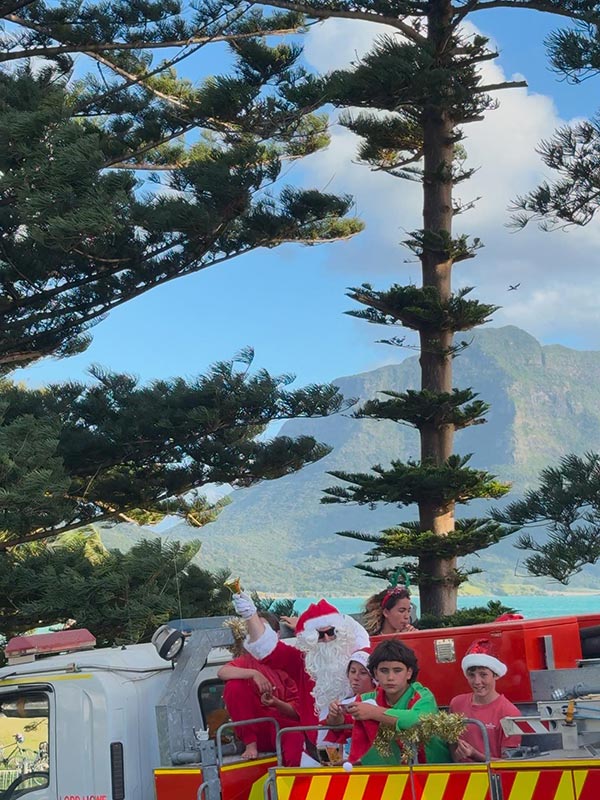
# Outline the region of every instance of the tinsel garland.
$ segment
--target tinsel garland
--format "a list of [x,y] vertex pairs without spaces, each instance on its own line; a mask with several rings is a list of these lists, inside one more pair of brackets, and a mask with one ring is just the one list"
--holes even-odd
[[402,752],[401,763],[408,763],[415,751],[422,747],[435,736],[450,744],[455,744],[463,733],[466,727],[464,715],[455,713],[437,712],[438,713],[423,715],[417,724],[401,732],[401,737],[395,728],[384,724],[380,724],[373,745],[382,758],[388,758],[392,755],[391,746],[392,741],[396,740]]
[[233,617],[228,619],[223,623],[224,627],[228,627],[232,633],[234,641],[232,645],[228,645],[227,647],[235,658],[239,657],[244,651],[243,644],[247,634],[247,629],[244,620],[238,617]]
[[392,754],[391,743],[397,738],[397,732],[394,727],[381,723],[379,726],[378,731],[373,742],[373,745],[382,758],[390,758]]

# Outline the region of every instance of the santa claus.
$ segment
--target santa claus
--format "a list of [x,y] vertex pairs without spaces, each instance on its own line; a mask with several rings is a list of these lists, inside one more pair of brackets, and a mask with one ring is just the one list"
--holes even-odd
[[[256,658],[274,668],[284,670],[297,684],[299,693],[298,708],[300,726],[315,725],[326,719],[331,702],[348,697],[351,693],[346,670],[350,655],[354,652],[369,646],[369,637],[365,629],[351,617],[340,613],[333,605],[323,599],[311,605],[300,615],[296,627],[296,646],[291,646],[279,640],[273,630],[258,616],[256,608],[250,596],[243,592],[232,596],[236,611],[246,620],[248,635],[244,647]],[[306,733],[305,751],[302,758],[302,765],[309,764],[316,755],[317,734],[314,730]]]

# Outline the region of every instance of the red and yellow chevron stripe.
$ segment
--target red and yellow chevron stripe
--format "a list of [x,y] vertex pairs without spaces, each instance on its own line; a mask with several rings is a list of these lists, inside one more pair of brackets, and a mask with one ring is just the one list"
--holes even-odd
[[492,763],[492,770],[500,776],[503,800],[596,800],[600,795],[600,761],[578,761],[542,762],[522,762],[517,769],[514,764],[500,763]]
[[350,773],[337,769],[322,769],[315,771],[284,769],[276,770],[277,800],[491,800],[489,774],[494,772],[501,781],[503,800],[597,800],[600,796],[600,761],[530,762],[519,762],[518,768],[514,762],[493,762],[489,769],[484,765],[426,765],[412,768],[402,767],[356,768]]
[[489,796],[488,774],[485,766],[468,766],[456,765],[449,767],[422,767],[411,770],[407,767],[356,768],[350,773],[337,769],[324,769],[314,772],[287,770],[276,770],[277,800],[486,800]]

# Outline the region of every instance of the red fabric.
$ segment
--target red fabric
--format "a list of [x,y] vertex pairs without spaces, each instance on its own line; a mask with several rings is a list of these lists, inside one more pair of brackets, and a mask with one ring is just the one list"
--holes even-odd
[[491,641],[487,639],[481,639],[479,640],[475,640],[469,647],[465,655],[486,655],[492,657],[497,658]]
[[295,631],[297,635],[303,632],[306,624],[309,620],[316,619],[333,615],[339,615],[340,611],[323,598],[317,603],[311,603],[308,607],[299,617],[297,622]]
[[[284,671],[296,684],[298,691],[298,698],[297,709],[299,716],[298,725],[318,725],[318,718],[315,708],[314,698],[311,694],[315,683],[305,670],[303,654],[296,648],[279,641],[273,651],[260,663],[275,669]],[[312,742],[316,742],[316,731],[311,731],[306,734]]]
[[[235,722],[268,716],[276,720],[281,728],[299,725],[299,721],[283,714],[278,709],[262,705],[257,685],[253,680],[241,679],[226,680],[223,697],[231,719]],[[259,661],[249,654],[245,654],[229,662],[231,666],[257,670],[275,687],[274,694],[280,699],[291,704],[296,710],[298,705],[298,690],[296,684],[285,672],[273,668]],[[258,723],[236,727],[236,734],[246,746],[255,741],[259,752],[275,752],[276,731],[274,726],[268,723]],[[282,749],[284,766],[294,766],[299,764],[303,743],[302,733],[291,733],[282,737]]]
[[[521,736],[515,736],[507,737],[504,733],[499,721],[506,716],[521,716],[521,712],[502,694],[492,702],[487,704],[474,704],[472,692],[454,697],[451,701],[449,708],[450,712],[463,714],[467,717],[481,721],[487,729],[492,758],[501,758],[503,749],[507,747],[518,747],[521,743]],[[484,753],[483,734],[477,726],[469,724],[461,738],[478,750],[479,752]]]

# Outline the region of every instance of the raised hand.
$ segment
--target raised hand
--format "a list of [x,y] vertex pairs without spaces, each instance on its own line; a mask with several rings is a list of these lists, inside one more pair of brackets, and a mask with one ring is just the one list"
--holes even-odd
[[256,607],[250,595],[243,591],[232,596],[232,601],[237,614],[245,620],[249,619],[257,613]]

